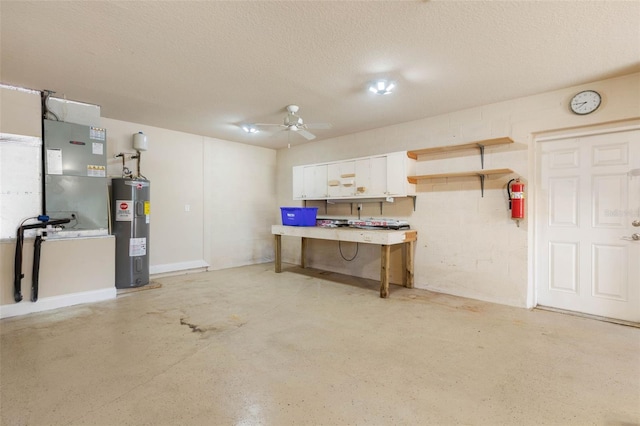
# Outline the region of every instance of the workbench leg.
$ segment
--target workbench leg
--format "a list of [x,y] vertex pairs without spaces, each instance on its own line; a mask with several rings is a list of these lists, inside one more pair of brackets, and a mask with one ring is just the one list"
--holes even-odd
[[414,288],[414,259],[415,241],[410,241],[403,244],[404,266],[403,283],[406,288]]
[[386,298],[389,293],[389,279],[390,257],[390,245],[381,245],[381,269],[380,278],[381,282],[380,295],[381,298]]
[[301,241],[301,268],[305,268],[306,266],[306,256],[308,239],[302,236]]
[[401,247],[401,254],[402,276],[402,285],[406,287],[407,287],[407,254],[406,243],[403,243]]
[[275,272],[280,274],[281,270],[281,235],[275,234]]

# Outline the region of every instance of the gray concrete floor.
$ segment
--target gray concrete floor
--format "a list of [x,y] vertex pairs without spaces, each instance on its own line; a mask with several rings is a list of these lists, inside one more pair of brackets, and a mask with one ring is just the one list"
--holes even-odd
[[394,286],[389,299],[379,299],[377,282],[285,265],[284,273],[274,274],[272,263],[225,270],[158,279],[162,287],[121,295],[116,300],[1,320],[0,414],[3,425],[259,425],[320,424],[324,425],[517,424],[547,425],[584,424],[627,425],[640,423],[640,329],[551,312],[525,310]]

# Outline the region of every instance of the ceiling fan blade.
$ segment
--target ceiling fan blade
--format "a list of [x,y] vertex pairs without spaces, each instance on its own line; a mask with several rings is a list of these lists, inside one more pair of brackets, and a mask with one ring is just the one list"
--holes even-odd
[[305,124],[305,127],[311,129],[331,129],[332,127],[333,126],[329,123],[312,123],[308,124]]
[[295,133],[299,134],[308,140],[312,140],[316,138],[317,137],[313,134],[303,129],[300,129]]
[[253,126],[266,127],[287,127],[282,124],[268,123],[254,123]]

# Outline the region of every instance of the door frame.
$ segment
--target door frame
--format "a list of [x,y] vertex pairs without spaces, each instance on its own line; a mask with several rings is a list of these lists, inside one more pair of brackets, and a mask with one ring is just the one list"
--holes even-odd
[[528,217],[534,219],[529,222],[528,233],[528,278],[526,307],[531,310],[537,306],[537,282],[539,274],[537,256],[537,234],[540,225],[539,221],[544,219],[536,216],[536,199],[541,170],[541,165],[538,160],[538,154],[540,143],[572,138],[583,137],[640,130],[640,119],[625,120],[591,125],[583,127],[573,127],[532,133],[532,142],[529,148],[529,166],[533,173],[529,180],[529,184],[527,212]]

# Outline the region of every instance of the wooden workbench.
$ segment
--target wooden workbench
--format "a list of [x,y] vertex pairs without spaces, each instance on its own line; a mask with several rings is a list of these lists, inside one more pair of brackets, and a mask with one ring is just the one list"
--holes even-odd
[[414,280],[414,261],[415,241],[417,241],[417,230],[372,230],[343,227],[339,228],[305,227],[272,225],[272,233],[275,237],[275,273],[281,273],[281,236],[301,237],[301,267],[305,267],[306,252],[308,239],[315,239],[352,242],[381,245],[380,297],[386,298],[389,293],[390,246],[403,243],[403,285],[408,288],[413,288]]

